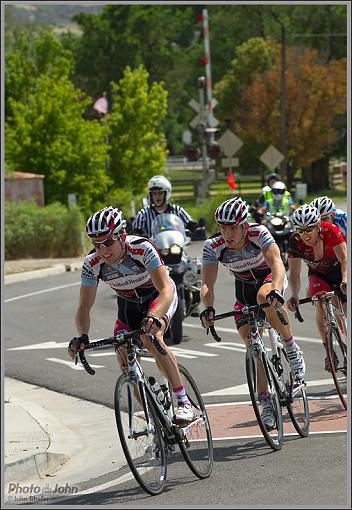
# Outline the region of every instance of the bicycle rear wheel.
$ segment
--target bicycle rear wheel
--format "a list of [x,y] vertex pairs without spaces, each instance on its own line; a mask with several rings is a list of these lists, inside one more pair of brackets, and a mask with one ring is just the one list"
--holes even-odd
[[130,469],[139,485],[150,495],[156,495],[161,493],[166,483],[167,465],[164,440],[162,436],[160,423],[156,415],[152,400],[147,396],[147,406],[151,424],[151,430],[147,431],[147,423],[145,411],[142,405],[142,400],[139,386],[131,381],[128,374],[122,374],[118,379],[116,383],[114,398],[115,413],[117,428],[123,450]]
[[[204,403],[195,381],[185,367],[179,365],[179,369],[183,386],[184,385],[186,393],[193,406],[196,413],[196,419],[187,426],[181,428],[181,437],[177,436],[180,449],[186,462],[191,470],[198,478],[203,479],[207,478],[211,473],[213,466],[213,447],[211,430],[209,421]],[[173,409],[178,405],[175,398],[173,396]]]
[[[267,443],[272,449],[276,451],[281,449],[283,441],[283,427],[281,406],[269,367],[264,364],[257,350],[249,347],[246,352],[246,367],[247,381],[254,411],[261,431]],[[272,397],[272,403],[275,416],[275,427],[271,430],[267,430],[261,416],[261,409],[259,406],[257,384],[257,371],[258,369],[263,371],[266,376],[268,388]]]
[[281,376],[286,388],[287,396],[286,404],[289,415],[296,430],[301,437],[307,437],[309,433],[310,418],[309,415],[309,408],[305,385],[303,381],[295,381],[292,372],[286,353],[285,349],[280,349],[280,360],[283,372]]
[[330,371],[340,400],[344,408],[347,409],[347,346],[341,336],[339,329],[336,327],[331,327],[327,334],[327,341],[325,345],[326,352],[328,361],[329,361]]

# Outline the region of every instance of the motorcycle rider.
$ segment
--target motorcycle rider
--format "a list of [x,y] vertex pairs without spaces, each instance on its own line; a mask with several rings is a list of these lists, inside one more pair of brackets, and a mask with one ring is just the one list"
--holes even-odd
[[267,176],[267,181],[266,179],[267,184],[262,188],[261,193],[257,201],[257,205],[262,207],[266,200],[270,195],[271,190],[272,186],[275,182],[281,181],[281,175],[277,173],[272,173]]
[[158,214],[167,213],[171,213],[177,215],[183,221],[185,228],[190,230],[192,232],[199,226],[188,213],[180,206],[169,202],[171,197],[172,187],[170,182],[164,175],[154,175],[149,181],[147,186],[148,192],[149,206],[142,208],[137,215],[133,222],[133,229],[136,234],[145,236],[150,239],[151,233],[151,226],[153,221]]
[[257,211],[261,214],[268,212],[273,214],[277,212],[288,215],[292,214],[295,208],[293,199],[290,193],[287,189],[285,184],[281,181],[277,181],[272,184],[271,190],[265,196],[265,200],[262,205],[262,207]]
[[340,231],[343,236],[345,241],[347,241],[347,213],[342,210],[337,208],[332,200],[326,196],[322,196],[324,197],[319,197],[313,200],[310,205],[317,208],[321,216],[321,221],[332,223],[338,227]]

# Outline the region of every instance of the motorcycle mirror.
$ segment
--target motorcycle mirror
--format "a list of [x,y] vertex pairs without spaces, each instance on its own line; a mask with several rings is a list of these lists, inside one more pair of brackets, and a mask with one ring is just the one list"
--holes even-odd
[[199,219],[198,223],[199,227],[205,227],[207,222],[206,223],[206,219],[204,218],[199,218]]

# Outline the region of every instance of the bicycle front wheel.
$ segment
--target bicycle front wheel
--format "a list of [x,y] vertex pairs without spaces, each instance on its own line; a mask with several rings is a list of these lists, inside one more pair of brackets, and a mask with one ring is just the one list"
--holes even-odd
[[[130,469],[139,485],[150,495],[156,495],[161,493],[166,483],[167,465],[164,440],[162,436],[160,423],[150,399],[146,394],[146,409],[144,409],[142,396],[138,384],[133,383],[127,373],[122,375],[117,379],[115,390],[114,399],[116,423],[121,444]],[[146,415],[149,415],[150,427],[148,431]]]
[[281,377],[284,383],[286,390],[286,404],[289,415],[296,430],[301,437],[308,437],[310,422],[308,401],[305,384],[303,381],[295,381],[287,356],[285,349],[280,349],[280,360],[283,371]]
[[[180,449],[186,462],[191,470],[198,478],[203,479],[207,478],[211,473],[213,466],[213,447],[211,430],[209,421],[204,403],[195,381],[185,367],[179,365],[179,369],[183,386],[184,385],[186,393],[196,413],[196,417],[194,421],[185,427],[181,428],[181,437],[177,436]],[[177,403],[174,398],[172,406],[176,407]]]
[[[249,347],[246,352],[246,370],[248,387],[254,411],[261,431],[267,443],[272,449],[276,451],[281,449],[283,441],[283,427],[281,406],[268,364],[266,366],[257,350]],[[261,415],[261,410],[258,398],[258,391],[257,387],[258,377],[258,373],[262,374],[263,378],[266,378],[267,383],[267,387],[271,394],[273,410],[275,415],[275,425],[271,430],[267,429]]]
[[347,346],[343,340],[339,330],[337,327],[331,327],[327,335],[327,341],[325,345],[326,352],[331,374],[340,400],[344,408],[347,409]]

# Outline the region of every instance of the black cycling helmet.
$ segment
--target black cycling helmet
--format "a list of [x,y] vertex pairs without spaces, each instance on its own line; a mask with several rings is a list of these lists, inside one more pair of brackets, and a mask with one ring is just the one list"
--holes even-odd
[[272,173],[268,175],[267,178],[266,183],[267,181],[267,185],[269,185],[269,182],[274,179],[277,181],[281,181],[282,179],[281,180],[281,175],[277,173]]

